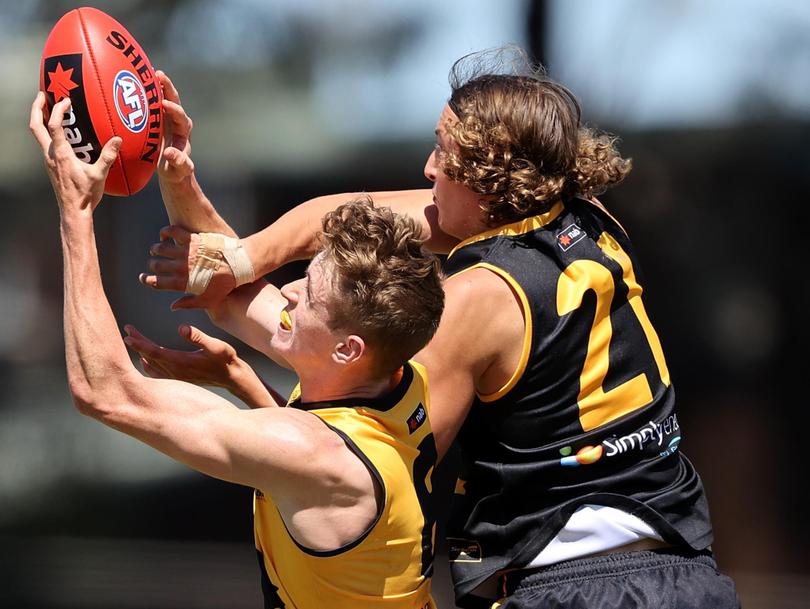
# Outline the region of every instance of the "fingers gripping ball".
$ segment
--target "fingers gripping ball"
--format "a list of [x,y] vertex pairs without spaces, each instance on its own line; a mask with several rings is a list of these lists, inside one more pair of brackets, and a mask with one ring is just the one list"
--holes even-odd
[[142,48],[122,25],[108,15],[94,8],[83,7],[69,11],[55,24],[46,41],[42,56],[39,86],[46,96],[49,110],[61,99],[70,96],[72,108],[65,114],[62,122],[66,138],[79,158],[91,164],[97,160],[104,144],[115,135],[124,139],[118,157],[111,169],[105,184],[105,193],[122,196],[134,194],[146,185],[155,171],[160,151],[162,112],[162,92],[154,70]]

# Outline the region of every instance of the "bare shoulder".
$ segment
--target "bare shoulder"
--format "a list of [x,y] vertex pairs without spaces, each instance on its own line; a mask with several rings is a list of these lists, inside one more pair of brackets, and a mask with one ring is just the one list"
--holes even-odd
[[454,275],[447,279],[445,286],[447,292],[459,293],[468,296],[477,295],[479,299],[484,299],[489,301],[508,300],[514,297],[511,289],[501,276],[485,267],[481,266],[475,266]]
[[282,458],[284,474],[281,478],[275,476],[264,482],[264,488],[273,487],[276,492],[299,494],[302,489],[301,481],[306,480],[311,491],[318,493],[345,484],[351,485],[364,466],[342,438],[320,418],[313,413],[293,408],[244,410],[244,416],[249,417],[257,434],[264,436],[266,430],[267,450],[274,458]]
[[524,324],[522,310],[517,296],[507,282],[497,274],[483,267],[478,267],[454,275],[447,279],[445,285],[446,303],[440,326],[436,336],[425,351],[449,362],[468,362],[476,377],[483,373],[493,360],[499,357],[503,348],[522,336]]
[[271,495],[291,535],[304,546],[318,550],[335,550],[355,540],[366,531],[378,513],[384,500],[384,494],[373,473],[362,459],[337,432],[312,413],[289,408],[280,408],[284,417],[286,429],[285,446],[279,447],[286,458],[288,466],[284,477],[266,481],[271,486],[258,486]]
[[457,315],[466,320],[465,327],[474,322],[480,322],[479,331],[502,334],[509,326],[514,326],[515,333],[522,334],[523,320],[519,298],[508,282],[500,275],[484,267],[475,267],[451,276],[445,283],[446,306]]
[[478,267],[451,276],[445,283],[445,307],[438,330],[432,340],[415,358],[428,369],[430,385],[431,419],[439,455],[444,455],[464,420],[476,393],[488,393],[504,384],[517,365],[523,340],[524,321],[518,297],[503,278],[487,268]]

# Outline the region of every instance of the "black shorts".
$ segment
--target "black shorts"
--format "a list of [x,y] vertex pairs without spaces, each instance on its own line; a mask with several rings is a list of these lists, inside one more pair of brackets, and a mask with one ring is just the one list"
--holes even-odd
[[600,609],[604,608],[629,609],[739,609],[740,603],[732,580],[718,571],[716,563],[710,553],[686,554],[668,550],[619,553],[568,561],[529,572],[508,573],[502,580],[506,597],[492,607],[500,609]]

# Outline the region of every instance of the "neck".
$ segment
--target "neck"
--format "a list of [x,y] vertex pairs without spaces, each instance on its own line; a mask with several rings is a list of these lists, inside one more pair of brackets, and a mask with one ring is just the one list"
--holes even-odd
[[401,368],[393,374],[384,377],[370,378],[365,379],[354,377],[350,383],[347,379],[335,378],[333,383],[324,383],[322,376],[316,376],[300,375],[301,401],[305,403],[331,401],[354,398],[375,398],[387,394],[396,387],[402,377],[402,370]]

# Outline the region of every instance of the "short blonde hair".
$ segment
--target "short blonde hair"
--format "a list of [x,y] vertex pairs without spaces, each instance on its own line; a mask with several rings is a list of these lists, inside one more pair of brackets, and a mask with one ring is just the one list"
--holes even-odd
[[357,334],[374,348],[379,374],[392,373],[429,342],[437,329],[444,305],[443,277],[438,259],[424,247],[420,229],[414,220],[384,207],[375,207],[369,196],[342,205],[323,218],[321,240],[325,263],[330,271],[333,296],[330,300],[328,324],[331,330],[339,329]]

